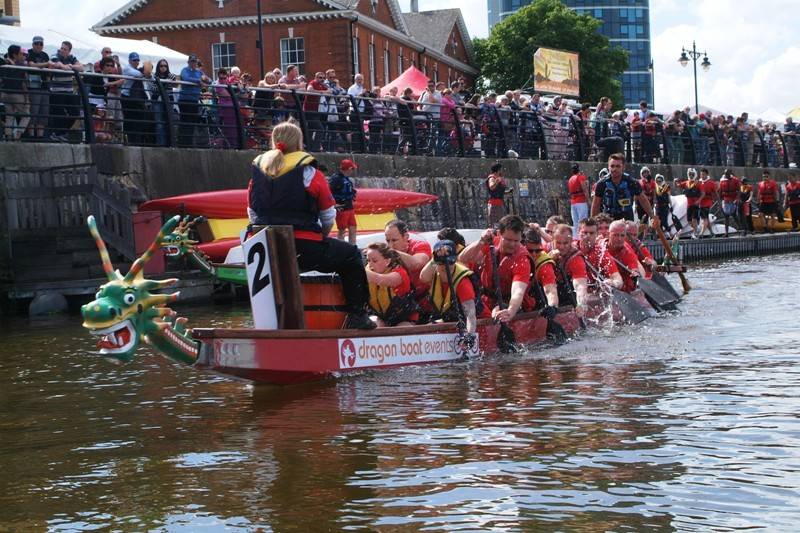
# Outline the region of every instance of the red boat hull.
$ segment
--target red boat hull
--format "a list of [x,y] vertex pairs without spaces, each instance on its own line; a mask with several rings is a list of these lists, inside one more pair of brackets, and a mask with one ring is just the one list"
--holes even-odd
[[[496,341],[500,327],[489,319],[479,320],[477,331],[478,343],[472,354],[461,353],[456,345],[457,331],[454,323],[377,329],[371,331],[353,330],[309,330],[193,329],[193,336],[203,344],[197,366],[258,383],[284,385],[318,380],[365,370],[438,363],[460,359],[467,355],[489,355],[499,353]],[[535,313],[523,313],[510,324],[518,343],[528,345],[545,340],[547,321]],[[558,314],[556,319],[570,336],[579,328],[579,320],[573,311]]]
[[[167,213],[181,213],[204,216],[208,218],[247,218],[247,209],[248,201],[246,188],[195,193],[147,201],[139,206],[139,211],[161,211]],[[357,214],[374,214],[392,212],[398,209],[434,203],[439,197],[423,193],[393,189],[365,189],[358,189],[354,209]]]

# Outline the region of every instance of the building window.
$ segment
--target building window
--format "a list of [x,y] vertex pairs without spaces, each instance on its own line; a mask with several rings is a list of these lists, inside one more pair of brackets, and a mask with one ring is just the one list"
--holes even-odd
[[397,61],[397,67],[398,77],[405,70],[404,66],[404,62],[402,53],[402,49],[398,54]]
[[374,43],[370,43],[368,49],[368,59],[369,67],[370,83],[369,90],[376,86],[375,57],[375,47]]
[[358,37],[353,37],[352,40],[353,64],[354,71],[354,75],[361,73],[360,62],[360,42]]
[[213,77],[219,68],[224,68],[229,69],[236,65],[236,47],[235,43],[229,42],[223,43],[212,43],[212,69],[213,73],[208,74]]
[[304,38],[286,38],[280,40],[281,64],[281,70],[286,73],[286,67],[290,65],[294,65],[298,67],[299,74],[304,74],[305,53],[304,48]]
[[390,75],[390,53],[387,48],[384,52],[384,59],[383,63],[384,75],[384,79],[383,83],[384,85],[388,84],[391,80]]

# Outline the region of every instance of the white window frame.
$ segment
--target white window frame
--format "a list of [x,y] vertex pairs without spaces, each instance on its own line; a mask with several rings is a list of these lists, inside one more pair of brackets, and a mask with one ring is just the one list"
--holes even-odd
[[398,53],[397,60],[397,70],[398,76],[404,72],[404,67],[403,52],[402,48],[400,48]]
[[[298,74],[304,74],[305,58],[304,37],[290,37],[280,39],[279,48],[281,67],[282,72],[286,73],[286,67],[293,65],[298,68]],[[291,45],[296,45],[292,48],[290,48]]]
[[353,64],[354,70],[353,75],[361,73],[360,62],[360,39],[355,35],[352,39]]
[[384,50],[384,59],[383,63],[384,71],[384,79],[383,84],[385,85],[390,83],[390,52],[388,48]]
[[373,42],[369,43],[368,52],[369,71],[370,77],[370,85],[368,90],[370,90],[377,85],[376,81],[375,54],[375,46]]
[[[211,49],[212,65],[212,73],[209,73],[210,76],[216,79],[216,73],[219,68],[225,68],[229,70],[232,67],[236,65],[236,42],[227,42],[212,43]],[[222,51],[223,47],[225,49],[224,54]]]

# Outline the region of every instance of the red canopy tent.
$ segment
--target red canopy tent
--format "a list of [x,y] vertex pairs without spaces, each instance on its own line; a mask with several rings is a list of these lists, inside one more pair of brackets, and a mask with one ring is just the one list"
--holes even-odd
[[387,95],[392,87],[397,87],[398,91],[398,96],[402,96],[402,93],[406,87],[410,87],[413,91],[415,97],[419,97],[427,87],[428,77],[413,65],[407,69],[398,77],[390,83],[382,87],[381,94],[383,96]]

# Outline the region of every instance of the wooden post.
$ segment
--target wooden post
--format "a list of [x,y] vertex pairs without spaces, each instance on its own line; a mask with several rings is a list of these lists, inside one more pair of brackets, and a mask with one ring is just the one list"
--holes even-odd
[[304,310],[298,265],[296,259],[296,251],[294,241],[293,228],[289,226],[269,226],[267,230],[267,240],[269,248],[270,266],[272,272],[276,303],[278,310],[278,323],[280,329],[305,329]]

